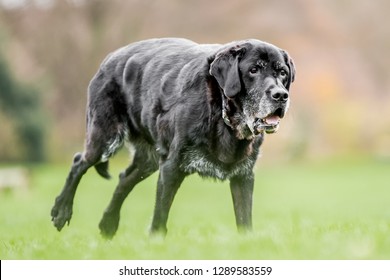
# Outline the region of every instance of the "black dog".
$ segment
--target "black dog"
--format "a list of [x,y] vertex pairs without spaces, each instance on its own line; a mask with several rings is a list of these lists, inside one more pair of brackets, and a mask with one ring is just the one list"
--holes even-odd
[[254,181],[253,169],[265,133],[277,132],[280,119],[284,117],[289,105],[289,88],[294,79],[295,71],[292,60],[286,52],[270,44],[256,40],[249,40],[234,42],[224,45],[202,45],[183,39],[154,39],[128,45],[110,54],[103,62],[89,85],[87,115],[87,132],[84,152],[75,155],[71,169],[62,192],[56,199],[51,214],[54,225],[59,231],[71,219],[74,196],[81,177],[93,165],[102,177],[108,178],[108,160],[128,140],[135,148],[133,162],[120,176],[119,183],[99,225],[102,235],[106,237],[113,237],[118,228],[122,203],[137,183],[159,170],[156,200],[151,232],[166,232],[168,214],[175,195],[185,177],[195,171],[202,176],[217,178],[221,180],[229,179],[238,229],[250,229],[252,225],[252,197]]

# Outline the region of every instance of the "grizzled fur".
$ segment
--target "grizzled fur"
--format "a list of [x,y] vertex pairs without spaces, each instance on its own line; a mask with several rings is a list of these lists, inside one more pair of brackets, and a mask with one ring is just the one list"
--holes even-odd
[[120,209],[125,199],[137,183],[159,170],[156,200],[151,232],[165,232],[169,211],[175,195],[184,178],[191,173],[230,181],[236,220],[238,228],[249,229],[251,225],[252,196],[254,180],[253,170],[265,132],[256,128],[256,122],[276,112],[282,119],[288,107],[288,90],[294,78],[294,65],[286,52],[270,44],[256,40],[237,41],[224,45],[202,45],[183,39],[153,39],[128,45],[108,55],[89,85],[87,113],[87,132],[84,152],[75,155],[71,169],[62,192],[56,199],[51,212],[54,225],[59,231],[71,220],[75,192],[83,174],[93,165],[104,178],[109,178],[108,160],[126,142],[131,143],[135,151],[132,163],[120,176],[119,183],[99,225],[102,235],[111,238],[116,233],[119,223]]

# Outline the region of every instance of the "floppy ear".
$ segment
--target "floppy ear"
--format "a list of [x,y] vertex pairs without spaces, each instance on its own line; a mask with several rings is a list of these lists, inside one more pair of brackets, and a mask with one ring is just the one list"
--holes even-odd
[[235,97],[241,90],[241,83],[239,73],[239,66],[238,68],[239,61],[245,51],[244,47],[237,46],[221,52],[217,54],[214,60],[210,66],[210,74],[215,77],[219,85],[223,90],[226,97],[231,98]]
[[290,72],[290,78],[288,83],[286,89],[289,90],[290,85],[295,79],[295,74],[296,72],[295,65],[292,59],[286,51],[282,50],[282,51],[285,61],[289,68]]

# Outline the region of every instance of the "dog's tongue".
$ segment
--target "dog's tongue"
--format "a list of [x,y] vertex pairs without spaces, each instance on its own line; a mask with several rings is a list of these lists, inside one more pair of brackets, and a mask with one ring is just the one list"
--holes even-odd
[[271,125],[277,125],[279,123],[280,119],[280,117],[275,115],[271,115],[273,116],[268,116],[268,117],[264,119],[265,123]]

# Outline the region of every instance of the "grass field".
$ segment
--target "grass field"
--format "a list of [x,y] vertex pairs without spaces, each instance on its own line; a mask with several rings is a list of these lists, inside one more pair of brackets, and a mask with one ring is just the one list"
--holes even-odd
[[[73,218],[69,227],[65,227],[60,234],[51,224],[49,213],[56,195],[61,191],[69,166],[55,165],[36,166],[31,168],[31,188],[27,191],[6,192],[0,193],[0,259],[390,259],[390,162],[376,160],[344,159],[321,162],[295,163],[277,165],[257,166],[256,173],[254,207],[254,232],[243,235],[236,233],[231,199],[228,184],[201,179],[196,175],[189,177],[182,186],[173,205],[168,225],[169,231],[165,239],[148,237],[148,229],[153,209],[155,188],[157,177],[153,176],[139,185],[127,199],[121,213],[121,225],[114,240],[107,241],[100,237],[97,225],[110,199],[117,180],[104,181],[92,169],[82,180],[75,200]],[[111,174],[118,174],[124,164],[114,160]]]

